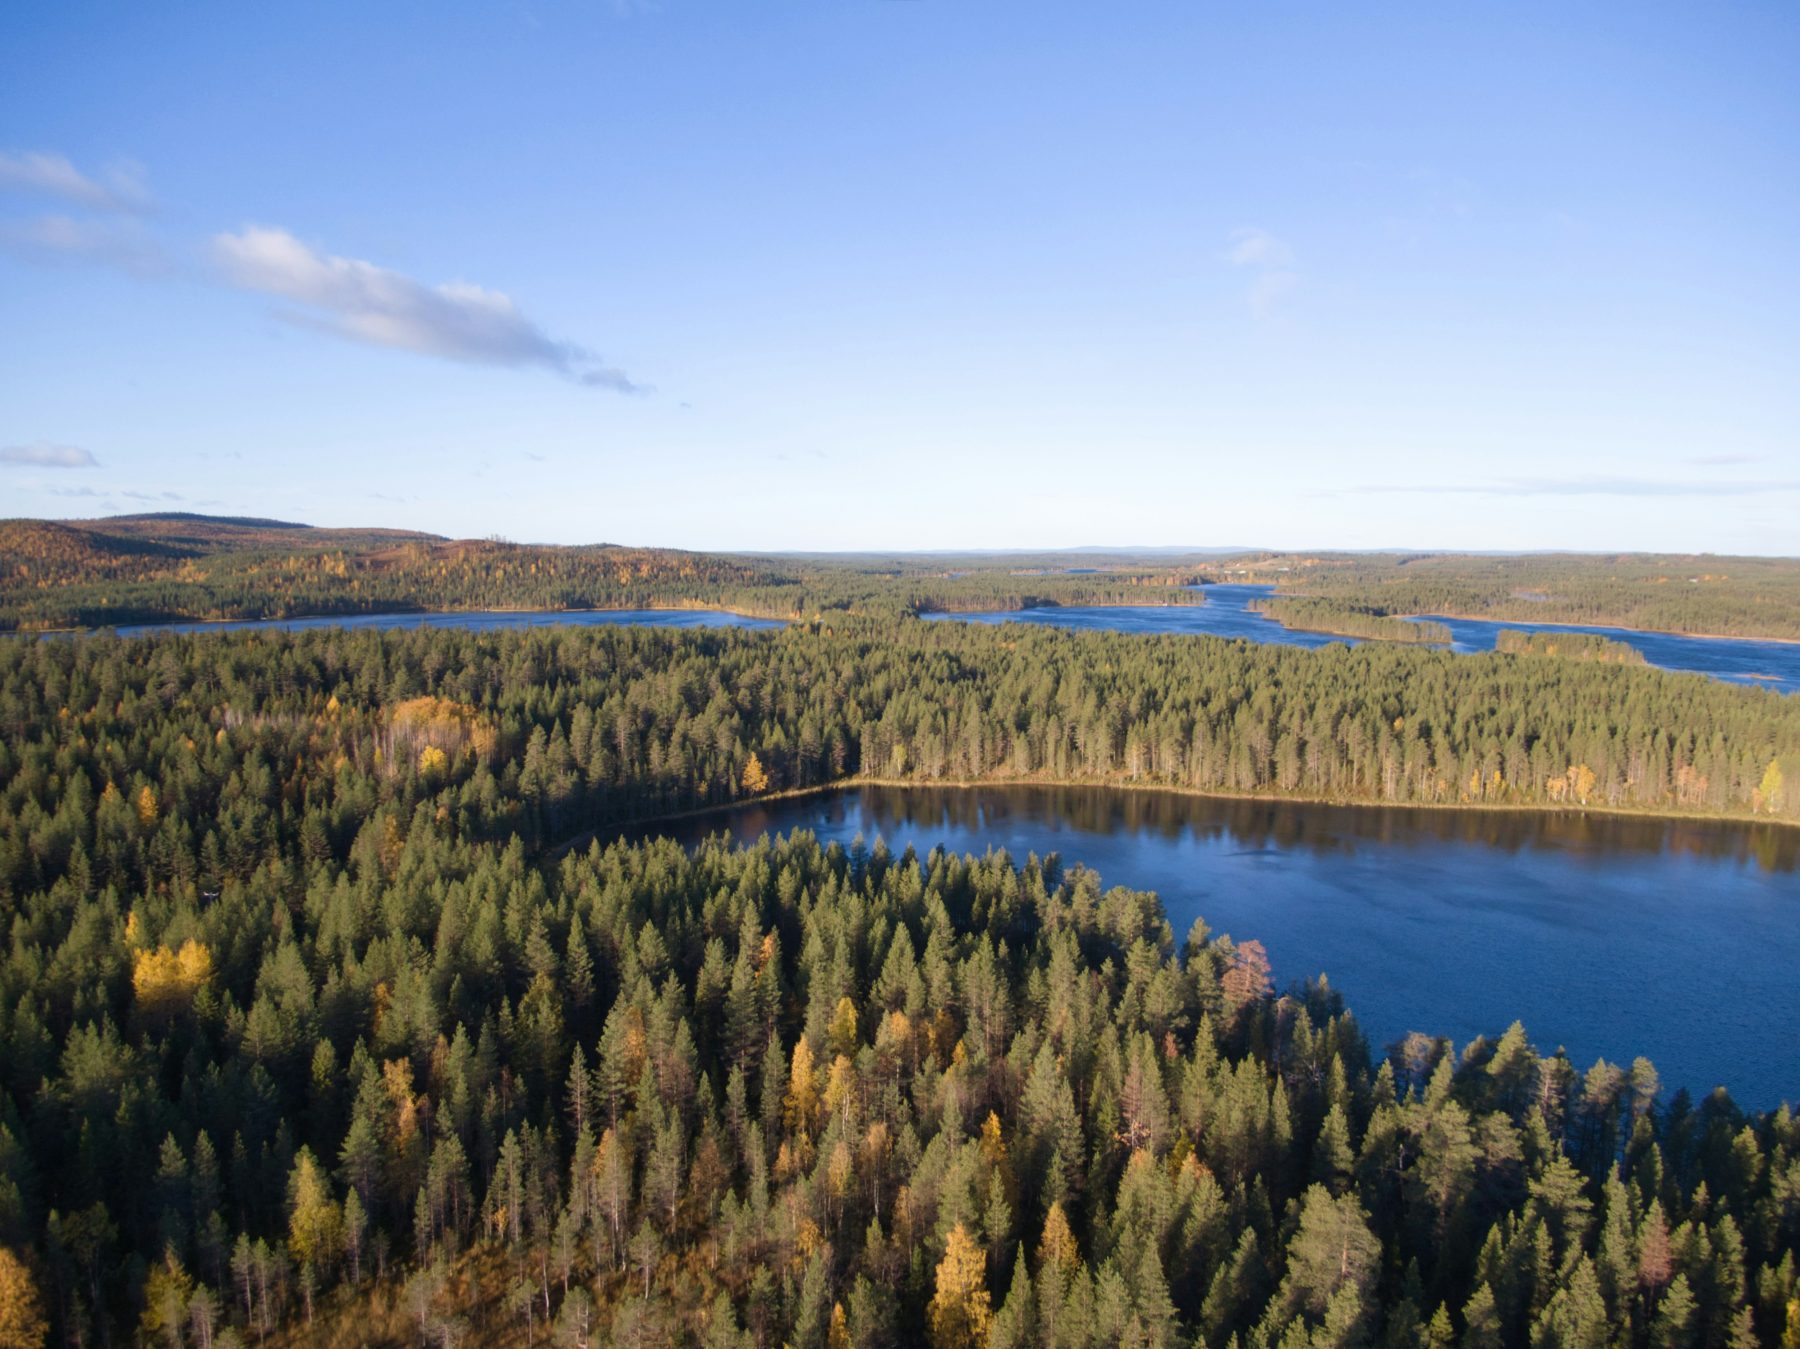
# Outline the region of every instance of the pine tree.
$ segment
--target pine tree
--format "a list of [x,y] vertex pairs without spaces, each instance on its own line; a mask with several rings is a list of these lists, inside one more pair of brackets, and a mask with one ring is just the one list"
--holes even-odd
[[1696,1318],[1696,1305],[1686,1274],[1678,1273],[1673,1277],[1661,1299],[1652,1322],[1650,1340],[1655,1349],[1672,1349],[1689,1344]]

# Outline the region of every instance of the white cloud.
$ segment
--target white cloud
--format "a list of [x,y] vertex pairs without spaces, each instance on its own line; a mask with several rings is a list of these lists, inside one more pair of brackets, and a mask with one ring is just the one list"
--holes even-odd
[[68,469],[98,467],[98,462],[88,450],[77,446],[37,442],[32,444],[0,447],[0,462],[12,466]]
[[171,270],[170,262],[160,246],[150,239],[134,221],[76,219],[65,215],[48,215],[29,220],[0,224],[0,248],[52,261],[97,263],[118,268],[138,277],[161,275]]
[[128,162],[112,165],[98,177],[82,173],[63,155],[38,152],[0,153],[0,187],[54,196],[92,209],[132,213],[147,211],[152,203],[142,167]]
[[644,391],[625,372],[603,365],[578,345],[553,338],[525,316],[506,294],[463,282],[430,285],[368,262],[319,253],[283,229],[254,225],[213,238],[213,252],[229,282],[242,289],[283,297],[305,307],[305,312],[285,317],[357,341],[472,363],[542,367],[586,385],[630,393]]
[[1249,270],[1254,275],[1246,297],[1251,316],[1260,322],[1273,320],[1282,303],[1300,286],[1300,273],[1295,269],[1293,252],[1285,242],[1265,229],[1245,226],[1233,232],[1230,245],[1222,257],[1231,265]]

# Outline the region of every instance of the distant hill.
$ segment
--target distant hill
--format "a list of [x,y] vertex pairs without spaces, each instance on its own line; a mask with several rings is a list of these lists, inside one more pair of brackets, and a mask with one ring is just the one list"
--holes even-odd
[[674,550],[594,546],[521,545],[497,540],[457,540],[415,531],[380,528],[327,529],[280,520],[170,512],[78,520],[0,519],[0,628],[56,629],[184,619],[250,618],[472,608],[578,609],[719,602],[727,587],[735,593],[788,583],[764,566]]
[[247,549],[337,548],[355,549],[384,546],[407,540],[438,541],[444,536],[390,528],[323,528],[301,523],[251,517],[224,517],[185,512],[157,512],[58,522],[70,527],[113,538],[161,542],[208,552]]

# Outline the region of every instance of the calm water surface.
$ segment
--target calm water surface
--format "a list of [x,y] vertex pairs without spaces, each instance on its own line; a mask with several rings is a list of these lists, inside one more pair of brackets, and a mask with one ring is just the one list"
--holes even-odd
[[1104,882],[1159,892],[1179,942],[1194,921],[1267,945],[1279,985],[1323,973],[1343,992],[1376,1049],[1415,1029],[1466,1041],[1520,1020],[1543,1053],[1564,1045],[1581,1070],[1600,1057],[1626,1065],[1639,1053],[1654,1060],[1669,1096],[1681,1085],[1699,1095],[1722,1083],[1742,1105],[1761,1108],[1800,1098],[1800,832],[1775,828],[1553,814],[1431,811],[1231,801],[1104,788],[855,789],[668,822],[639,831],[694,842],[723,828],[742,841],[809,828],[825,842],[882,837],[894,853],[943,845],[961,853],[1004,847],[1019,862],[1033,852],[1093,866]]
[[[1275,594],[1274,586],[1220,583],[1203,588],[1208,602],[1200,606],[1066,607],[963,614],[932,614],[925,617],[988,623],[1026,621],[1080,630],[1209,635],[1267,643],[1313,648],[1335,641],[1355,645],[1355,639],[1294,630],[1248,608],[1250,601]],[[1500,630],[1595,633],[1634,646],[1654,666],[1674,671],[1697,673],[1728,681],[1772,688],[1785,693],[1800,693],[1800,644],[1736,639],[1686,637],[1620,628],[1485,621],[1432,616],[1452,631],[1452,650],[1464,653],[1492,651]]]
[[553,626],[634,625],[679,628],[720,628],[771,629],[783,626],[781,621],[755,618],[718,610],[662,609],[627,610],[521,611],[474,611],[340,615],[279,619],[122,625],[115,629],[120,636],[133,637],[167,632],[180,633],[257,630],[306,631],[331,628],[384,630],[428,628],[480,631]]

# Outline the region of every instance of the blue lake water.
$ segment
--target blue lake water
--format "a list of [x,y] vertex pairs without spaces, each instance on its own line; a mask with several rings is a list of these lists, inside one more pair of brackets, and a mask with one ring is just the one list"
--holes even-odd
[[742,841],[806,828],[827,842],[882,837],[896,856],[909,846],[979,853],[1002,847],[1021,863],[1032,852],[1092,866],[1105,882],[1159,892],[1179,943],[1194,921],[1267,945],[1279,985],[1325,973],[1343,993],[1376,1050],[1415,1029],[1465,1042],[1521,1020],[1542,1053],[1564,1045],[1581,1071],[1601,1057],[1626,1065],[1641,1054],[1655,1062],[1669,1096],[1680,1086],[1699,1096],[1721,1084],[1750,1109],[1800,1097],[1800,831],[1778,827],[1548,813],[1407,810],[1225,800],[1094,788],[863,788],[698,815],[632,831],[673,836],[690,845],[722,829]]
[[258,630],[304,631],[333,628],[390,630],[426,628],[483,631],[519,628],[563,626],[630,625],[682,628],[739,628],[756,630],[782,628],[781,621],[749,617],[720,610],[686,609],[639,609],[631,610],[513,611],[472,611],[364,614],[211,622],[183,622],[120,626],[114,631],[125,637],[170,633],[195,633]]
[[[1195,634],[1311,648],[1334,642],[1356,644],[1354,639],[1292,629],[1247,607],[1251,601],[1275,594],[1274,586],[1220,583],[1204,587],[1207,603],[1195,606],[1094,607],[1054,607],[986,613],[929,614],[924,617],[987,623],[1025,621],[1073,629],[1169,634]],[[1688,637],[1620,628],[1488,621],[1429,616],[1451,629],[1453,650],[1465,653],[1493,651],[1500,630],[1595,633],[1633,646],[1653,666],[1791,693],[1800,692],[1800,644],[1742,639]]]
[[1500,630],[1560,633],[1591,633],[1630,645],[1642,653],[1649,664],[1668,670],[1704,674],[1721,680],[1770,688],[1786,693],[1800,692],[1800,644],[1741,639],[1703,638],[1601,626],[1551,625],[1522,622],[1498,622],[1433,616],[1431,620],[1445,624],[1452,633],[1452,650],[1471,653],[1493,650]]

